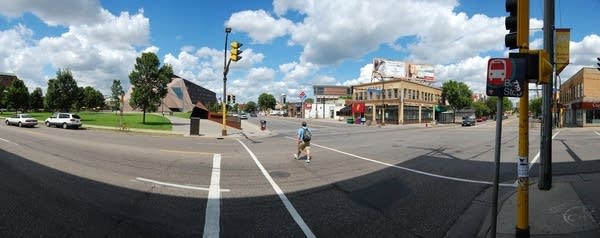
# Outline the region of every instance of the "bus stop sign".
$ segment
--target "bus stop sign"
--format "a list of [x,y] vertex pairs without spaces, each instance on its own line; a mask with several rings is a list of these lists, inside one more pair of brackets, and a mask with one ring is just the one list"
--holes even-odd
[[522,97],[523,91],[526,75],[526,59],[520,58],[493,58],[488,61],[487,72],[486,94],[489,96]]

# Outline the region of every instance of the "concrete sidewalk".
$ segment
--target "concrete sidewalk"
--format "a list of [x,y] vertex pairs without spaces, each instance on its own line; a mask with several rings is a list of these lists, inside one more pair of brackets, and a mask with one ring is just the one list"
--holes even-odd
[[[529,227],[530,237],[600,237],[600,172],[591,174],[582,174],[563,176],[554,176],[552,186],[549,191],[538,190],[537,178],[530,179],[529,196]],[[516,200],[517,196],[516,189],[503,188],[504,193],[500,192],[499,209],[497,220],[497,237],[515,237],[516,223]],[[491,199],[491,188],[483,194],[479,196],[480,202],[487,201],[488,214],[476,237],[491,237],[490,231]]]

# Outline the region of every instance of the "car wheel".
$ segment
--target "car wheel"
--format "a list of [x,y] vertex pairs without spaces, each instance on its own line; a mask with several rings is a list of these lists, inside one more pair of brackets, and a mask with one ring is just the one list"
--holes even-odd
[[5,122],[6,125],[9,125],[9,121],[7,119]]
[[22,127],[22,123],[20,122],[18,122],[18,127]]
[[68,127],[69,126],[65,123],[63,123],[62,126],[63,129],[67,129]]
[[47,127],[50,127],[50,125],[51,127],[50,122],[46,121],[45,124]]

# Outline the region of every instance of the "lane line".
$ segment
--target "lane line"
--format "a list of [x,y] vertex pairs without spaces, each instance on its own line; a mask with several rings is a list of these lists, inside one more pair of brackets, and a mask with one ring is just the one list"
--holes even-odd
[[218,238],[220,230],[220,174],[221,154],[214,154],[213,159],[213,167],[212,171],[211,180],[207,202],[204,231],[203,238]]
[[20,145],[16,143],[6,139],[0,138],[0,140],[4,141],[4,142],[16,145]]
[[[531,163],[529,165],[529,170],[531,170],[531,169],[538,160],[540,157],[540,151],[538,151]],[[554,140],[558,134],[559,134],[561,130],[558,130],[552,137],[551,139]]]
[[158,151],[165,152],[174,153],[191,154],[208,154],[213,155],[216,153],[208,152],[193,151],[189,151],[173,150],[168,150],[162,149]]
[[243,146],[253,159],[256,164],[273,188],[294,220],[300,227],[304,233],[306,237],[311,238],[315,238],[315,236],[291,203],[285,195],[281,189],[275,182],[266,170],[258,160],[254,154],[241,140],[236,138],[237,141]]
[[596,134],[600,136],[600,133],[596,131],[594,131]]
[[[474,180],[461,178],[447,176],[435,174],[418,170],[400,166],[384,162],[379,161],[356,155],[346,152],[312,143],[311,142],[311,146],[319,147],[339,153],[363,160],[383,165],[400,169],[419,174],[437,178],[451,180],[455,181],[473,183],[480,184],[493,185],[493,182],[485,181]],[[500,183],[499,186],[510,187],[516,187],[514,184]],[[293,139],[295,138],[287,137]]]
[[[138,177],[137,176],[136,180],[153,183],[156,184],[173,187],[181,188],[185,189],[196,190],[209,191],[210,189],[208,188],[193,186],[176,184],[172,183],[163,182],[155,180]],[[230,192],[230,189],[222,189],[219,191],[224,192]]]

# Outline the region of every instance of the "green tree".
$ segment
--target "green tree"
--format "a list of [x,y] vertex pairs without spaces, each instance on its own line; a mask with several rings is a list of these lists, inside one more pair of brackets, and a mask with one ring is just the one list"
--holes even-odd
[[472,103],[472,107],[474,111],[476,116],[479,117],[490,114],[490,110],[486,104],[484,103],[486,102],[478,101]]
[[456,111],[460,110],[467,107],[471,106],[472,100],[472,92],[467,85],[462,82],[458,82],[451,80],[449,80],[442,85],[442,94],[441,96],[442,102],[448,102],[449,106],[453,111],[453,122],[455,122],[455,117]]
[[265,111],[268,109],[275,109],[276,101],[275,97],[271,94],[265,93],[263,93],[259,96],[258,101],[258,105],[261,110]]
[[[541,115],[542,109],[542,98],[540,97],[537,98],[529,100],[529,110],[532,114],[533,112],[534,117],[537,118]],[[526,115],[518,115],[521,116],[528,116]]]
[[155,53],[148,52],[142,53],[141,57],[136,58],[136,63],[133,71],[128,75],[132,86],[132,92],[129,104],[135,109],[141,109],[143,113],[142,123],[145,124],[145,116],[147,111],[156,111],[160,100],[168,93],[167,85],[170,81],[173,74],[171,65],[166,64],[159,68],[160,62]]
[[[6,104],[5,94],[6,88],[2,85],[0,85],[0,109],[5,109],[7,105]],[[3,110],[0,110],[0,114],[4,113],[3,112]]]
[[84,87],[78,87],[75,93],[74,92],[74,97],[78,98],[77,99],[73,105],[76,111],[80,111],[85,105],[86,104],[85,99],[84,91],[85,91]]
[[[495,118],[497,113],[497,103],[498,97],[494,96],[491,96],[486,99],[485,103],[486,105],[490,110],[489,114],[493,117]],[[503,112],[512,111],[513,109],[513,105],[509,98],[507,97],[503,97]]]
[[95,89],[90,86],[88,86],[83,89],[83,106],[85,106],[88,110],[92,109],[91,110],[104,107],[104,97],[101,92]]
[[71,71],[68,69],[60,69],[57,71],[57,75],[56,79],[50,79],[48,82],[48,87],[46,95],[46,105],[48,109],[53,110],[60,110],[64,112],[69,112],[74,105],[79,99],[78,94],[79,89],[75,80],[72,75]]
[[308,98],[304,101],[305,105],[306,103],[310,103],[310,104],[314,103],[314,99],[312,98]]
[[257,110],[257,105],[254,101],[250,101],[246,103],[245,110],[247,112],[252,112]]
[[114,111],[116,111],[120,110],[121,106],[121,95],[122,97],[125,93],[122,87],[121,82],[120,80],[113,80],[113,83],[111,87],[111,91],[112,93],[111,97],[112,105],[111,104],[113,112]]
[[42,89],[39,87],[38,87],[34,89],[30,96],[30,108],[35,110],[38,109],[43,109],[44,107],[44,102]]
[[8,89],[6,93],[6,97],[9,105],[17,112],[20,110],[23,111],[27,110],[29,103],[29,93],[28,89],[22,80],[16,78]]

